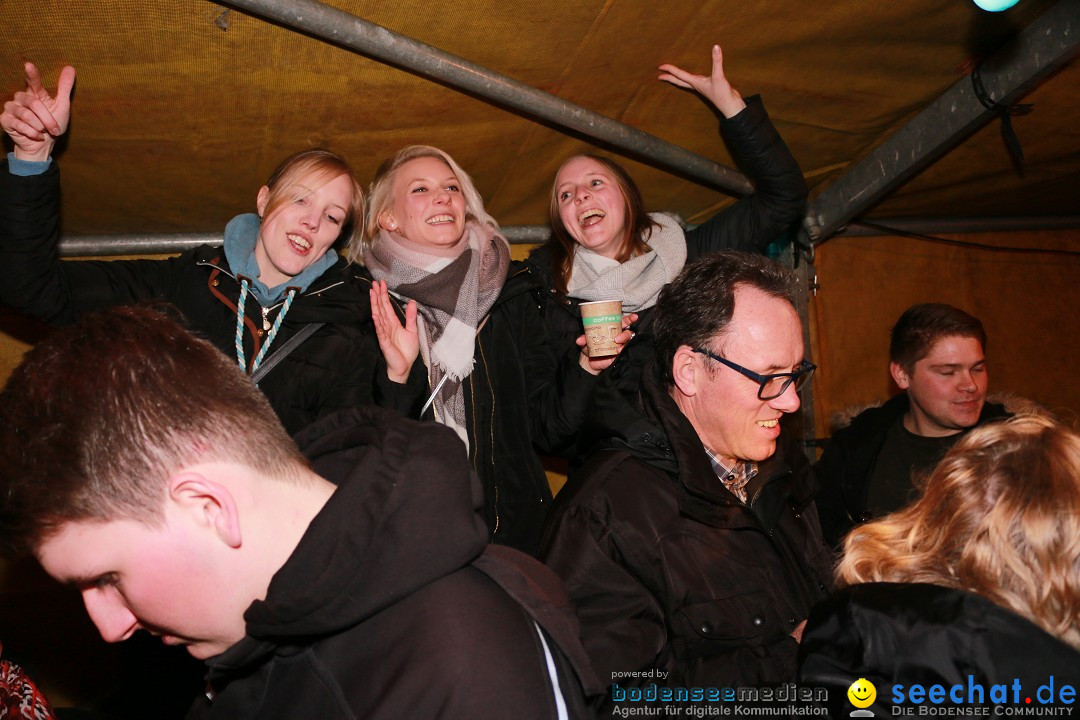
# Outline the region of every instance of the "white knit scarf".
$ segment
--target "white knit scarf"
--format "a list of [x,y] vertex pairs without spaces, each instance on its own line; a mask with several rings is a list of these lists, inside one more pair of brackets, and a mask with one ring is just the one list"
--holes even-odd
[[429,372],[437,421],[454,429],[468,448],[464,399],[461,383],[473,370],[476,333],[501,292],[510,262],[510,252],[506,239],[491,226],[468,222],[461,240],[455,247],[434,249],[411,242],[398,233],[381,230],[370,247],[366,246],[362,253],[364,261],[374,277],[386,281],[389,289],[400,299],[417,301],[420,353]]
[[567,296],[586,301],[622,299],[624,312],[634,312],[653,307],[663,287],[674,279],[686,264],[687,252],[684,232],[674,217],[663,213],[651,213],[650,218],[659,224],[644,239],[652,251],[620,263],[579,245],[575,247],[574,257],[567,289]]

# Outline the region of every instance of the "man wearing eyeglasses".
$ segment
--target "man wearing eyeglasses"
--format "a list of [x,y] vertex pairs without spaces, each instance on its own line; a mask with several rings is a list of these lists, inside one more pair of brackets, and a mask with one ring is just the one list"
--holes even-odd
[[775,685],[793,679],[801,628],[812,604],[826,595],[831,574],[829,555],[821,539],[808,463],[796,438],[781,430],[781,417],[800,408],[799,390],[815,368],[805,360],[801,324],[794,305],[800,287],[793,274],[765,256],[723,251],[693,261],[660,295],[654,317],[655,360],[644,372],[638,394],[629,398],[602,380],[596,390],[593,418],[585,439],[595,448],[558,497],[543,540],[542,558],[564,578],[581,621],[583,642],[602,681],[611,684],[610,703],[616,706],[630,687],[650,698],[650,685],[680,689]]

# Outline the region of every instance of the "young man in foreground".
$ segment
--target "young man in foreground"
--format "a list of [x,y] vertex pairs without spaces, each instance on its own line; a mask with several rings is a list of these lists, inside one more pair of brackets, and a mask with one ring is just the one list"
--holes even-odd
[[303,455],[282,428],[263,396],[218,350],[152,309],[125,308],[89,316],[30,351],[0,396],[0,543],[7,554],[33,553],[50,575],[77,588],[104,639],[119,642],[142,628],[206,661],[209,689],[192,707],[191,718],[564,718],[588,716],[581,685],[596,690],[560,585],[540,564],[509,549],[487,547],[484,523],[476,511],[480,493],[454,433],[438,425],[410,422],[377,408],[359,408],[329,417],[296,436]]

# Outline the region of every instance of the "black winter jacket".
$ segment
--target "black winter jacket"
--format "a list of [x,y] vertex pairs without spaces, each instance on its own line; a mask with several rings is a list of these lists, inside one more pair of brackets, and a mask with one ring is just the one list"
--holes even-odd
[[462,445],[451,430],[434,424],[409,421],[375,407],[340,412],[306,429],[296,438],[316,471],[339,487],[312,522],[291,557],[273,577],[265,600],[253,603],[245,614],[247,636],[223,653],[207,660],[212,700],[199,699],[190,718],[365,720],[503,720],[508,717],[544,720],[557,718],[555,695],[537,625],[542,628],[571,718],[590,717],[582,687],[592,694],[600,690],[577,638],[577,625],[558,579],[539,563],[511,549],[488,546],[479,508],[479,486],[460,454]]
[[[747,107],[732,118],[721,118],[720,129],[736,162],[756,184],[756,192],[732,204],[696,228],[686,231],[687,261],[724,248],[761,253],[794,222],[800,218],[808,193],[806,182],[795,159],[768,117],[760,97],[756,95],[746,98]],[[573,346],[583,331],[578,300],[561,294],[555,288],[555,271],[552,265],[551,241],[530,253],[527,263],[544,288],[543,314],[557,348]],[[651,356],[651,325],[652,307],[638,312],[639,319],[635,326],[634,351],[620,357],[616,364],[627,388],[636,388],[642,366]]]
[[631,678],[620,680],[615,673],[657,668],[667,673],[667,686],[748,686],[786,682],[795,677],[797,644],[790,634],[825,595],[831,577],[829,553],[821,541],[808,465],[796,439],[783,436],[775,456],[759,464],[759,473],[748,485],[749,504],[744,505],[721,484],[694,429],[661,384],[652,364],[645,369],[641,394],[636,407],[605,381],[597,386],[595,403],[609,423],[591,430],[612,439],[574,472],[561,492],[545,533],[541,557],[564,579],[582,623],[582,637],[601,682],[642,683]]
[[[167,260],[95,261],[59,261],[58,256],[60,205],[60,179],[56,161],[41,175],[22,177],[11,175],[5,161],[0,163],[0,302],[57,326],[74,322],[83,313],[116,305],[152,301],[173,303],[193,328],[234,359],[239,282],[231,275],[222,249],[204,245]],[[371,321],[369,303],[370,277],[365,269],[340,260],[294,300],[270,349],[270,355],[309,323],[326,323],[263,378],[259,385],[290,434],[334,410],[377,402],[402,411],[411,409],[422,390],[423,372],[419,369],[407,387],[388,380]],[[265,337],[263,310],[256,299],[248,296],[245,307],[244,353],[250,367]],[[271,323],[280,310],[280,304],[267,309],[266,319]]]
[[[848,426],[835,432],[821,457],[813,468],[820,489],[817,502],[824,538],[834,548],[854,526],[872,518],[867,508],[870,477],[883,446],[889,429],[907,413],[910,406],[907,393],[900,393],[878,407],[870,408],[857,415]],[[1002,405],[986,402],[983,407],[977,425],[1010,416]],[[958,433],[954,440],[959,440],[965,433]]]
[[550,342],[538,312],[539,285],[524,264],[515,261],[510,267],[506,283],[477,336],[473,371],[463,382],[471,462],[484,487],[484,513],[492,542],[505,545],[536,555],[541,531],[552,497],[547,478],[536,452],[556,454],[573,445],[596,379],[578,365],[578,347],[558,349]]
[[[868,709],[879,718],[920,715],[920,709],[934,709],[939,716],[959,708],[1002,706],[1003,710],[986,716],[1026,715],[1046,707],[1075,707],[1075,701],[1060,703],[1063,685],[1080,692],[1080,652],[1020,616],[981,597],[965,591],[924,584],[871,583],[849,586],[813,609],[800,650],[799,686],[826,687],[831,718],[846,718],[853,709],[846,692],[855,679],[864,678],[875,686],[877,699]],[[1005,686],[1004,702],[994,703],[992,686]],[[1053,683],[1053,702],[1044,704],[1051,694],[1038,688]],[[935,685],[942,686],[935,696],[929,693]],[[907,709],[902,714],[894,711],[899,705]]]

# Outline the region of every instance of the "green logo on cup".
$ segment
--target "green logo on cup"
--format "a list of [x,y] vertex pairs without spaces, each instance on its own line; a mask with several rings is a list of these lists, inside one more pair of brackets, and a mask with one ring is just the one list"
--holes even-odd
[[621,315],[600,315],[602,316],[587,317],[583,317],[582,320],[584,326],[588,326],[600,324],[613,323],[621,323],[622,317]]

